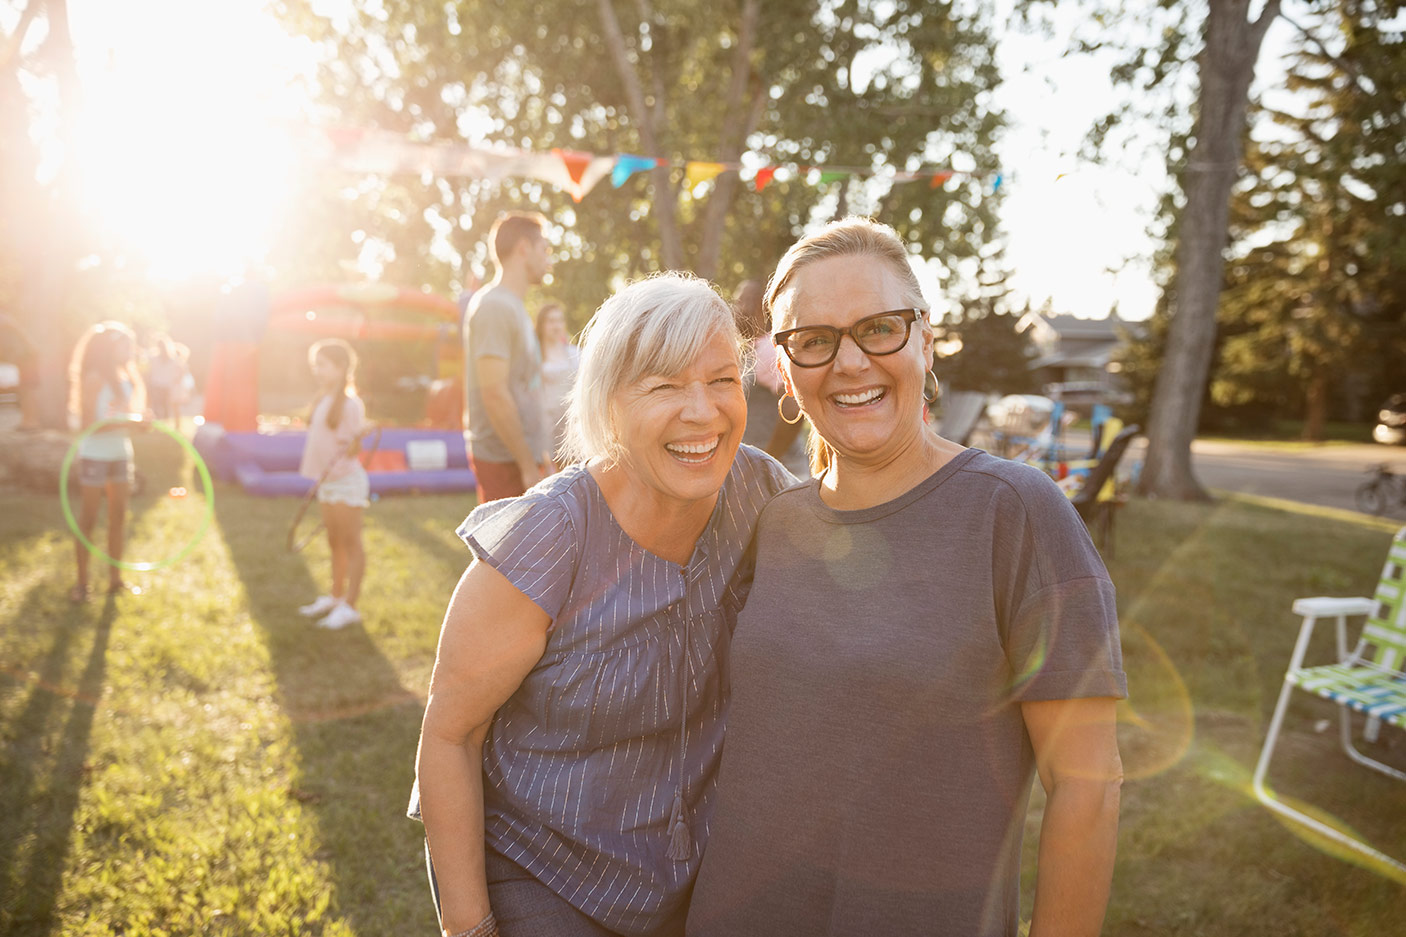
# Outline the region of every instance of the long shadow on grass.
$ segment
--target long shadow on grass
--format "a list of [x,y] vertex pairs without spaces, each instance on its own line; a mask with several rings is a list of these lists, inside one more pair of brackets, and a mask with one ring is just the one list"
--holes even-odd
[[[53,622],[50,648],[39,661],[31,662],[29,674],[0,673],[0,680],[28,683],[28,698],[7,727],[0,767],[0,864],[0,931],[16,935],[41,935],[53,932],[53,914],[62,882],[75,813],[83,783],[96,705],[102,694],[111,624],[116,616],[116,603],[107,601],[94,616],[92,605],[73,609],[54,617],[50,604],[51,582],[42,582],[29,592],[22,607],[2,626],[6,629],[33,628],[35,622]],[[87,653],[75,680],[70,665]],[[84,650],[84,639],[91,635],[91,646]]]
[[420,520],[422,513],[395,509],[396,502],[381,501],[374,507],[376,523],[405,541],[417,544],[444,561],[450,569],[467,567],[472,558],[468,549],[454,533],[472,508],[474,503],[472,498],[466,498],[461,502],[462,513],[452,513],[457,507],[446,512],[442,524],[436,524],[442,532],[437,534],[428,529]]
[[261,630],[274,669],[280,704],[292,723],[300,771],[289,794],[317,816],[322,847],[317,856],[329,864],[334,877],[333,912],[342,915],[358,934],[428,931],[435,925],[423,878],[420,835],[403,814],[413,777],[413,764],[422,712],[418,698],[401,685],[395,669],[359,624],[336,632],[320,629],[297,614],[295,605],[318,593],[306,561],[283,550],[284,530],[293,509],[289,502],[226,497],[217,500],[216,516],[238,574],[247,587],[250,614]]

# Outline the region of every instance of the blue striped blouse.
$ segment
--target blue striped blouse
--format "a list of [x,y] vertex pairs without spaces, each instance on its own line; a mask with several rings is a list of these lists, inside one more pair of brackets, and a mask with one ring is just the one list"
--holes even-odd
[[[645,935],[679,912],[696,874],[712,813],[726,708],[726,650],[750,581],[750,558],[744,563],[758,513],[772,494],[794,481],[776,461],[745,445],[737,454],[710,520],[688,564],[682,567],[642,549],[618,525],[593,477],[582,467],[570,468],[516,499],[492,502],[476,509],[457,531],[478,558],[496,569],[553,618],[546,651],[532,671],[496,715],[484,749],[486,838],[489,845],[530,872],[570,904],[614,932]],[[685,859],[670,858],[670,812],[680,787],[692,844]]]

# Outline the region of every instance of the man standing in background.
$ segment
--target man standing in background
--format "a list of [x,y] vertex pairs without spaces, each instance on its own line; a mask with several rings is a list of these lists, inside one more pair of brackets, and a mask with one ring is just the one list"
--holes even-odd
[[495,222],[488,237],[496,271],[494,279],[473,295],[464,321],[466,440],[480,503],[520,495],[547,474],[549,435],[543,421],[541,355],[535,332],[524,304],[529,288],[542,282],[551,267],[550,246],[545,235],[546,219],[539,214],[517,212],[501,215]]

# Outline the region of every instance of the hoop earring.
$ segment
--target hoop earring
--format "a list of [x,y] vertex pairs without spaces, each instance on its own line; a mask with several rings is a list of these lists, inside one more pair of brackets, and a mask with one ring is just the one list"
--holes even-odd
[[934,371],[930,367],[926,372],[923,393],[924,400],[929,403],[935,402],[939,394],[939,383]]
[[[804,417],[804,413],[800,408],[799,404],[788,392],[778,398],[777,408],[780,419],[789,425],[794,425],[799,422]],[[785,414],[784,400],[791,399],[796,402],[797,412],[795,419],[788,419]]]

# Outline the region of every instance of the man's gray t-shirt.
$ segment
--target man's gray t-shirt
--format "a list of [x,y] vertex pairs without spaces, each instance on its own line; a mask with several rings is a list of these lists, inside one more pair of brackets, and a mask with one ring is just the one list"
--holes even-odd
[[865,510],[838,512],[822,504],[815,481],[778,493],[759,518],[755,581],[732,643],[732,697],[714,822],[690,910],[689,936],[874,935],[1014,936],[1018,927],[1021,838],[1035,762],[1019,706],[1022,701],[1126,696],[1112,583],[1076,512],[1058,488],[1038,470],[968,449],[900,498]]
[[542,400],[541,355],[533,326],[522,301],[506,287],[497,286],[475,293],[470,301],[464,323],[466,440],[475,459],[497,462],[514,462],[516,458],[492,428],[478,385],[477,361],[482,357],[498,357],[508,362],[508,391],[517,409],[527,444],[536,457],[546,452],[550,444],[545,425]]

